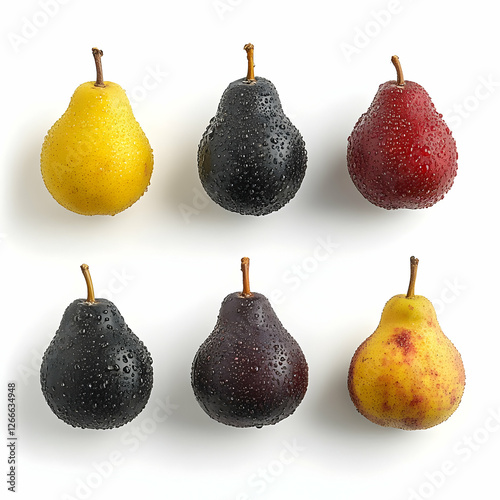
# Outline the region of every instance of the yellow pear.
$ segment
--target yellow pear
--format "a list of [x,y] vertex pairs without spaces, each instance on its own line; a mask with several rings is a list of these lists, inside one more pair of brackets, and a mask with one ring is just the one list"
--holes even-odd
[[129,207],[139,199],[148,188],[153,168],[153,153],[148,140],[133,114],[130,103],[123,89],[116,83],[103,81],[101,59],[102,51],[92,48],[97,70],[97,82],[85,82],[76,89],[66,111],[52,127],[46,136],[41,150],[41,172],[46,187],[56,201],[69,210],[84,215],[114,215]]
[[427,298],[415,294],[415,287],[418,259],[411,257],[411,275],[408,293],[393,296],[384,307],[378,327],[357,349],[351,361],[348,376],[348,389],[354,405],[362,415],[376,424],[409,430],[430,428],[446,420],[458,408],[465,386],[465,372],[460,353],[442,331],[439,325],[433,305]]

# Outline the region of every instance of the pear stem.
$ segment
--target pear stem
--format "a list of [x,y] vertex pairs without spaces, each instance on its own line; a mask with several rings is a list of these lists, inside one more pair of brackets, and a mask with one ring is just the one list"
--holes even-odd
[[248,67],[246,79],[246,82],[251,83],[255,82],[256,81],[254,73],[254,45],[249,43],[244,46],[244,49],[247,53]]
[[243,274],[243,290],[241,294],[240,295],[245,298],[249,298],[253,295],[251,291],[250,292],[249,275],[249,258],[244,256],[241,260],[241,270]]
[[392,62],[396,69],[397,75],[397,86],[402,87],[405,85],[405,82],[401,65],[398,56],[394,55],[391,58],[391,62]]
[[94,86],[99,87],[105,87],[103,76],[101,57],[103,56],[103,51],[96,48],[92,48],[92,53],[94,57],[96,68],[96,74],[97,72],[96,81],[94,85]]
[[95,296],[92,281],[89,270],[89,266],[87,264],[83,264],[80,266],[86,282],[87,286],[87,298],[86,302],[90,304],[94,304],[96,302],[95,300]]
[[413,298],[415,295],[415,285],[419,260],[415,257],[413,255],[410,259],[410,280],[406,298]]

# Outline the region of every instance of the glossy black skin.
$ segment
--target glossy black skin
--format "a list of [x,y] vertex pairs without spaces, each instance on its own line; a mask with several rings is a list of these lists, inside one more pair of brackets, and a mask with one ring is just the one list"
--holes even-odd
[[90,304],[83,299],[78,299],[69,305],[64,314],[59,328],[43,356],[40,375],[42,391],[49,406],[56,415],[65,422],[75,427],[95,429],[108,429],[121,426],[129,422],[141,412],[149,399],[153,382],[152,358],[146,347],[130,329],[113,303],[105,299],[96,299],[96,303]]
[[293,413],[304,397],[308,384],[308,366],[301,348],[280,322],[266,297],[255,292],[251,298],[243,298],[238,292],[227,296],[223,301],[215,328],[211,334],[200,347],[193,361],[191,375],[192,385],[197,401],[210,417],[221,423],[238,427],[261,427],[265,425],[275,424]]
[[266,215],[281,208],[293,198],[301,185],[307,167],[307,154],[301,134],[284,114],[277,91],[271,82],[258,76],[253,84],[244,79],[232,82],[225,91],[221,99],[216,115],[210,122],[200,142],[198,152],[198,169],[201,182],[205,190],[212,200],[227,210],[245,215]]

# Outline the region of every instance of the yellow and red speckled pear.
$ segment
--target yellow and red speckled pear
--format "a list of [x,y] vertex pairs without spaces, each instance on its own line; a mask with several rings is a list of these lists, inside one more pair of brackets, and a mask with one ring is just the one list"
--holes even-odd
[[348,170],[353,182],[361,194],[370,202],[385,209],[397,209],[401,208],[414,209],[430,207],[443,198],[453,184],[457,171],[457,151],[455,141],[441,114],[437,112],[429,95],[421,85],[404,79],[402,70],[397,55],[391,59],[397,70],[397,80],[388,81],[380,86],[369,108],[358,120],[348,140],[347,155]]
[[428,299],[414,293],[418,259],[411,257],[411,275],[408,293],[394,296],[385,305],[378,327],[357,349],[351,361],[348,376],[348,389],[354,405],[362,415],[376,424],[409,430],[430,428],[448,419],[457,408],[461,400],[465,386],[465,372],[460,353],[442,331],[439,325],[433,305]]
[[97,76],[96,81],[83,83],[75,91],[66,111],[48,132],[43,144],[41,154],[41,173],[46,186],[56,201],[69,210],[84,215],[114,215],[129,207],[139,199],[148,188],[153,168],[153,153],[148,140],[133,114],[131,106],[125,92],[118,84],[103,80],[101,60],[102,51],[93,47],[92,51],[96,64]]

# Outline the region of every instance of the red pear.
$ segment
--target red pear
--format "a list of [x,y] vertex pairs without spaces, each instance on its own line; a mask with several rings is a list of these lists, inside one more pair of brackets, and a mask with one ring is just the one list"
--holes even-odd
[[387,209],[405,208],[409,209],[426,208],[441,200],[451,187],[457,172],[457,160],[458,156],[455,141],[441,114],[437,112],[428,94],[423,87],[414,82],[404,80],[402,70],[397,56],[393,56],[392,61],[397,71],[397,80],[385,82],[380,86],[368,110],[358,120],[348,140],[347,157],[348,171],[356,187],[367,200],[380,207]]

